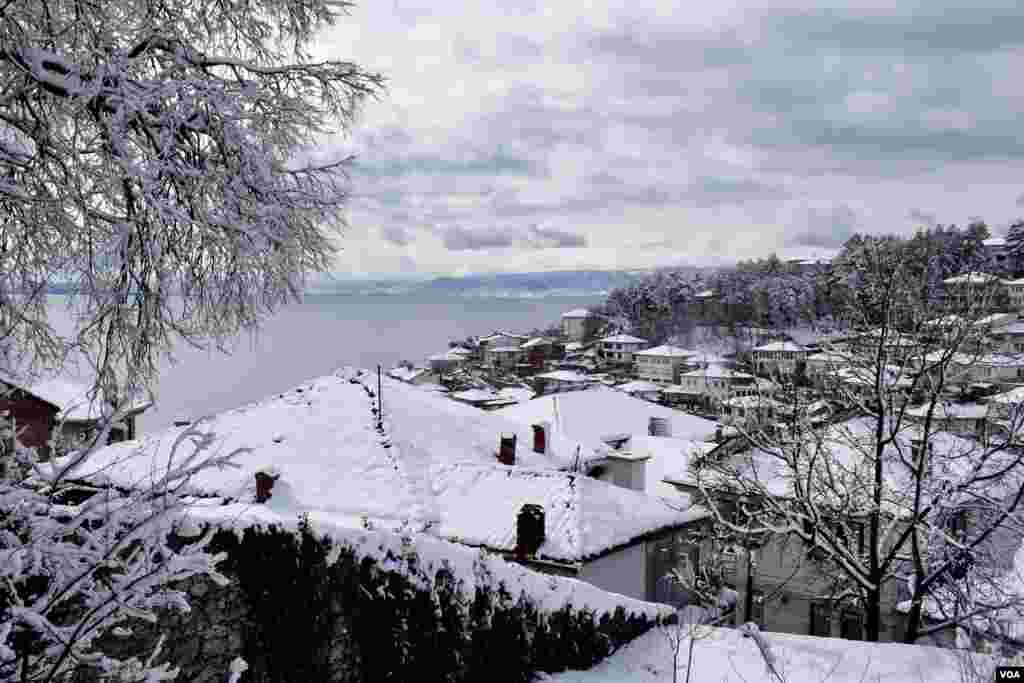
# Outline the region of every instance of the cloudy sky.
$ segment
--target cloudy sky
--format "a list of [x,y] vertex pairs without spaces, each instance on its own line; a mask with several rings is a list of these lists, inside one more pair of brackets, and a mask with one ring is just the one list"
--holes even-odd
[[319,42],[321,55],[355,60],[389,77],[389,92],[368,107],[351,138],[324,140],[325,152],[358,154],[349,229],[337,270],[344,273],[450,273],[590,268],[642,268],[681,263],[715,263],[781,251],[794,254],[839,246],[853,232],[907,232],[925,223],[964,223],[981,216],[998,232],[1024,211],[1024,8],[1014,0],[981,0],[956,6],[944,0],[879,0],[855,4],[729,2],[568,2],[429,0],[365,0]]

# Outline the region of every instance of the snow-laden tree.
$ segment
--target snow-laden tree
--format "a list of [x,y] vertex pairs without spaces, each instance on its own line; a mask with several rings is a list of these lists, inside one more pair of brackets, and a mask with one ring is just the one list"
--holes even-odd
[[[1019,447],[1024,411],[1000,411],[1000,401],[984,404],[964,399],[964,389],[987,379],[992,368],[1017,362],[998,336],[999,323],[1016,317],[990,315],[1004,301],[998,279],[974,273],[942,288],[892,240],[866,239],[847,255],[846,305],[839,313],[847,329],[847,338],[825,345],[826,353],[807,361],[817,391],[795,389],[765,400],[775,417],[738,424],[742,436],[715,456],[695,459],[693,472],[700,490],[712,503],[718,525],[736,534],[748,530],[786,542],[817,564],[819,597],[863,609],[867,640],[881,637],[883,611],[896,610],[900,582],[905,588],[906,642],[958,626],[997,635],[1005,622],[1024,620],[1024,595],[1012,558],[1024,538],[1024,451]],[[833,404],[832,419],[823,419],[812,407],[823,393]]]
[[314,37],[340,20],[350,3],[330,0],[254,0],[250,2],[191,2],[183,0],[132,0],[90,3],[43,0],[11,0],[0,11],[0,285],[0,340],[8,353],[24,353],[40,363],[59,359],[66,348],[47,321],[45,293],[55,285],[74,292],[77,344],[93,358],[99,374],[117,379],[154,373],[157,359],[176,336],[199,344],[223,342],[242,329],[254,329],[266,313],[301,293],[306,273],[328,268],[343,221],[341,212],[349,195],[345,159],[321,161],[311,148],[352,123],[364,99],[380,91],[382,78],[348,61],[314,60],[309,50]]
[[[186,499],[190,477],[206,468],[231,466],[235,453],[213,451],[213,435],[197,424],[178,436],[165,467],[148,481],[131,490],[97,484],[103,477],[90,464],[90,455],[105,442],[111,419],[81,450],[47,462],[40,462],[33,451],[18,447],[17,458],[9,458],[0,481],[0,681],[57,681],[90,679],[146,683],[173,679],[177,671],[161,658],[160,643],[150,652],[132,648],[132,620],[156,621],[159,609],[188,610],[188,597],[178,582],[199,575],[222,584],[228,580],[216,570],[223,557],[207,552],[212,527],[205,534],[189,519]],[[130,655],[113,656],[114,651]]]
[[[71,350],[89,359],[96,378],[93,398],[103,406],[103,427],[70,456],[45,462],[23,449],[0,456],[0,680],[64,680],[83,667],[114,680],[160,681],[171,674],[154,651],[115,662],[100,644],[119,636],[131,642],[127,618],[153,619],[154,610],[187,605],[175,582],[197,574],[219,578],[204,537],[188,542],[190,532],[180,527],[189,479],[200,469],[227,465],[230,454],[210,453],[211,436],[193,427],[183,435],[165,471],[134,490],[100,486],[89,461],[138,390],[154,381],[161,356],[176,342],[219,346],[241,331],[256,329],[264,316],[301,293],[307,274],[326,269],[336,251],[349,192],[344,158],[331,159],[311,150],[333,132],[347,132],[365,99],[381,92],[383,78],[347,61],[313,59],[310,47],[318,35],[341,19],[350,4],[331,0],[252,0],[247,2],[10,0],[0,7],[0,371],[58,367]],[[75,325],[71,338],[58,334],[48,316],[46,295],[56,288],[69,294]]]

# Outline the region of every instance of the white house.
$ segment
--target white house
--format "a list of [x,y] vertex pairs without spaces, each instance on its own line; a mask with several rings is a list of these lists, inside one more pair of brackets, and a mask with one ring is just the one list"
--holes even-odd
[[727,368],[723,366],[713,364],[704,368],[684,373],[680,376],[679,385],[685,394],[687,402],[699,404],[708,407],[716,406],[718,402],[735,395],[740,389],[758,389],[757,378],[751,374]]
[[602,358],[615,362],[624,363],[632,363],[634,353],[645,348],[648,342],[644,339],[625,334],[618,334],[603,338],[599,342],[599,352]]
[[654,348],[633,352],[636,378],[646,380],[671,383],[676,381],[680,373],[686,369],[690,369],[694,362],[697,352],[671,345],[662,345]]
[[532,379],[537,383],[538,393],[545,394],[583,389],[593,384],[594,380],[588,377],[569,370],[556,370],[551,372],[535,375]]
[[576,341],[583,341],[594,335],[600,327],[602,320],[599,315],[583,308],[567,311],[561,315],[561,331],[563,337]]
[[650,401],[657,401],[661,396],[662,387],[649,381],[643,380],[635,380],[613,387],[617,390],[634,397]]
[[776,376],[791,376],[802,367],[810,353],[808,348],[789,341],[776,341],[751,349],[751,360],[758,373]]
[[545,572],[572,576],[614,593],[651,601],[661,596],[660,579],[670,570],[657,550],[673,541],[686,526],[707,518],[709,511],[691,504],[688,497],[675,495],[671,503],[643,492],[643,470],[645,458],[624,458],[618,485],[578,474],[493,465],[455,464],[441,467],[433,476],[439,520],[434,532],[446,539],[495,552]]
[[478,346],[481,353],[485,353],[488,348],[498,348],[502,347],[507,348],[520,346],[524,343],[529,340],[528,336],[521,335],[500,331],[496,331],[491,334],[478,339]]
[[483,362],[495,368],[502,368],[509,369],[515,367],[515,365],[525,358],[527,352],[518,346],[495,346],[486,348],[483,353]]

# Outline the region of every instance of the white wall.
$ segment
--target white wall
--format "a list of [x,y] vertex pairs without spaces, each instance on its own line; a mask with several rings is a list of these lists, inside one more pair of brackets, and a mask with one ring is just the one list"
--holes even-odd
[[579,575],[580,579],[606,590],[642,600],[646,600],[646,574],[644,544],[638,543],[584,564]]

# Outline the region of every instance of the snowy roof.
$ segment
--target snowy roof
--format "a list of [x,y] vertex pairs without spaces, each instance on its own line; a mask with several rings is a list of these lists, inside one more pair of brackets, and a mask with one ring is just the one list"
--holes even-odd
[[[957,418],[962,419],[980,419],[986,417],[988,413],[988,406],[976,403],[956,403],[944,401],[935,403],[932,413],[934,418],[939,419]],[[925,419],[930,409],[930,404],[926,403],[920,406],[909,407],[904,411],[908,416]]]
[[647,343],[647,340],[636,337],[626,334],[617,334],[603,338],[599,341],[609,343]]
[[723,401],[723,405],[736,408],[777,408],[784,405],[769,397],[754,395],[749,396],[736,396]]
[[396,367],[387,371],[387,375],[392,378],[406,382],[408,382],[425,373],[430,371],[426,368],[414,368]]
[[430,356],[427,360],[434,361],[460,361],[465,360],[465,356],[467,352],[456,352],[452,349],[447,351]]
[[488,350],[489,353],[517,353],[521,352],[521,347],[507,346],[505,347],[497,347],[489,349]]
[[1006,245],[1006,239],[1002,237],[991,237],[986,239],[982,242],[984,246],[999,247]]
[[[102,399],[88,385],[60,376],[45,377],[33,380],[21,378],[14,375],[0,375],[0,383],[17,388],[49,404],[57,409],[57,420],[92,422],[102,418],[104,407]],[[149,400],[137,399],[129,403],[125,410],[128,414],[137,414],[152,405]]]
[[666,344],[642,351],[635,352],[634,355],[645,356],[678,357],[687,357],[697,355],[698,351],[689,350],[675,346]]
[[551,340],[541,337],[535,337],[526,342],[522,344],[521,348],[531,348],[541,346],[550,345],[553,343]]
[[554,420],[566,436],[578,440],[600,440],[610,434],[647,434],[651,417],[667,418],[671,437],[702,440],[715,431],[715,422],[642,400],[608,387],[598,386],[586,390],[543,396],[518,405],[496,411],[497,415],[530,424]]
[[499,395],[490,390],[473,388],[450,394],[452,399],[468,402],[479,402],[493,400],[499,398]]
[[615,389],[628,393],[635,392],[648,392],[661,391],[662,387],[655,383],[643,380],[635,380],[616,386]]
[[584,344],[580,342],[571,342],[566,344],[565,343],[565,348],[566,352],[570,352],[579,350],[584,348]]
[[[850,473],[870,462],[874,455],[874,420],[868,417],[859,417],[829,426],[824,432],[808,437],[807,446],[808,452],[828,454],[829,467],[822,470],[822,476],[827,478],[830,468],[833,475],[839,472]],[[760,483],[771,495],[790,495],[795,473],[776,454],[753,448],[730,457],[730,462],[742,478]],[[891,436],[898,445],[890,441],[885,448],[883,459],[887,489],[886,500],[890,510],[898,513],[907,512],[906,494],[910,489],[910,475],[905,463],[905,455],[911,451],[911,442],[920,436],[920,429],[910,424]],[[966,472],[971,466],[971,458],[965,457],[977,449],[976,442],[945,432],[932,432],[929,442],[935,452],[945,454],[941,459],[942,470],[928,480],[938,490],[944,481],[957,476],[955,468],[962,468]],[[998,470],[1005,465],[1000,457],[998,462],[988,463],[986,472]],[[822,484],[822,493],[828,484]]]
[[598,317],[596,314],[586,309],[580,308],[578,309],[574,309],[564,313],[560,316],[563,318],[583,318]]
[[945,279],[944,283],[948,285],[955,284],[988,284],[1002,281],[999,277],[991,273],[977,272],[970,272]]
[[545,540],[537,552],[538,558],[570,562],[588,559],[657,531],[680,526],[708,515],[705,509],[691,505],[685,496],[676,496],[671,505],[659,498],[577,474],[524,468],[460,463],[441,466],[432,480],[441,523],[436,528],[439,535],[463,543],[504,551],[515,549],[517,516],[524,503],[543,505],[545,512]]
[[848,363],[852,360],[850,355],[834,351],[822,351],[822,352],[811,354],[806,359],[808,363],[828,363],[833,364]]
[[561,370],[557,370],[550,372],[536,375],[534,379],[551,380],[565,382],[578,382],[583,383],[593,381],[588,377],[571,371]]
[[716,364],[712,364],[704,368],[681,374],[681,377],[695,377],[706,378],[729,379],[754,379],[753,375],[744,372],[731,369]]
[[520,339],[526,340],[528,337],[524,335],[520,335],[502,331],[496,331],[491,334],[480,338],[479,342],[486,342],[501,338]]
[[1003,404],[1009,404],[1014,405],[1024,403],[1024,387],[1016,387],[1016,388],[992,397],[988,401]]
[[715,296],[714,290],[707,289],[709,290],[703,290],[693,295],[695,299],[696,298],[710,298]]
[[[578,450],[584,463],[601,458],[606,450],[599,444],[592,447],[553,433],[550,438],[550,454],[536,454],[528,447],[534,435],[529,425],[447,399],[443,396],[389,379],[382,380],[384,436],[377,431],[371,408],[375,406],[377,382],[373,373],[345,368],[335,374],[320,377],[284,393],[200,421],[187,430],[173,427],[139,441],[123,442],[99,450],[89,464],[96,469],[82,477],[109,479],[126,486],[135,486],[165,471],[175,439],[185,434],[210,433],[210,452],[229,452],[247,448],[236,457],[238,468],[203,470],[190,481],[191,492],[252,502],[253,475],[260,467],[273,466],[282,473],[274,494],[283,481],[297,507],[331,519],[362,515],[385,520],[435,518],[432,478],[438,466],[461,462],[494,463],[502,434],[516,434],[518,465],[554,469],[574,466]],[[191,454],[191,449],[183,449],[178,458]]]
[[781,351],[790,352],[808,352],[807,348],[789,341],[775,341],[752,349],[753,351],[766,352],[777,352]]

